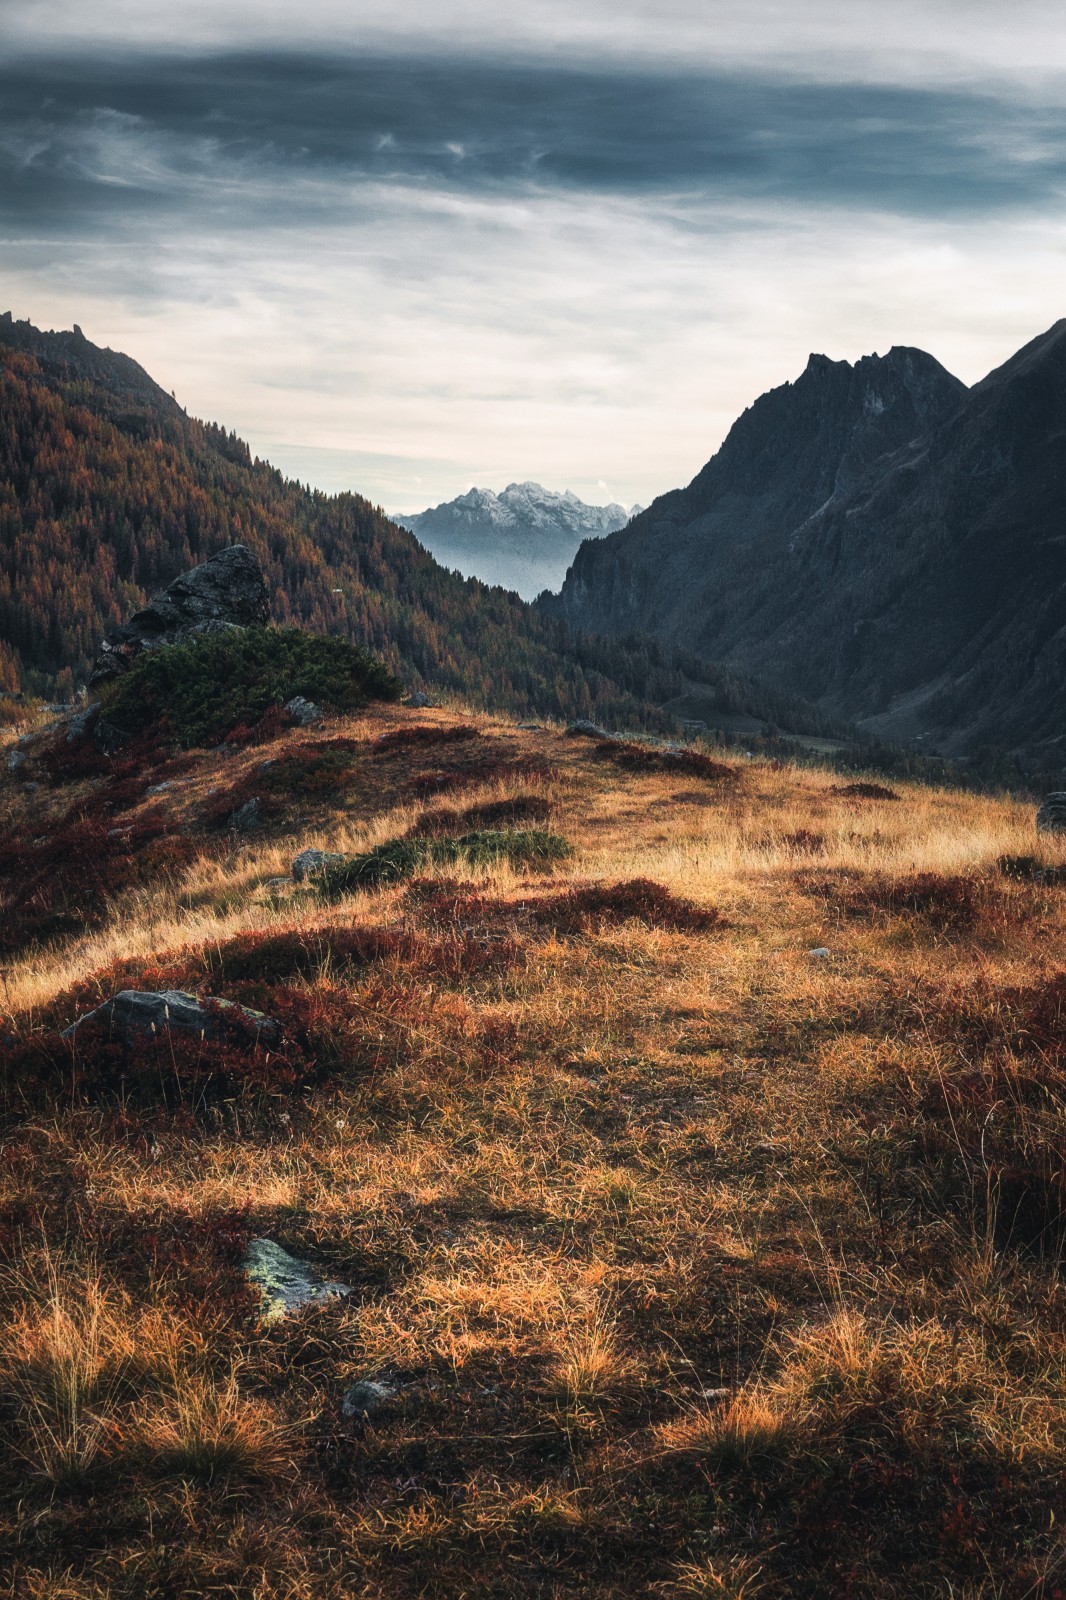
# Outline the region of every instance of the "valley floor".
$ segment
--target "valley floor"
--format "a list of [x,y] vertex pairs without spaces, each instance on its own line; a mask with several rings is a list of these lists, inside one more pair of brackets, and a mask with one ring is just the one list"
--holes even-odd
[[[1066,1085],[1063,853],[1037,842],[1030,805],[901,785],[878,796],[831,773],[742,759],[664,771],[561,732],[393,707],[228,751],[164,759],[142,773],[4,786],[0,800],[8,840],[0,1065],[5,1096],[0,1205],[0,1593],[21,1600],[491,1597],[1046,1597],[1065,1596],[1066,1303],[1062,1275]],[[163,1037],[130,1062],[59,1037],[61,1028],[118,989],[182,989],[239,1000],[283,1021],[286,1046],[185,1058]],[[297,849],[363,850],[399,836],[442,837],[498,822],[552,829],[574,848],[551,872],[443,864],[330,904],[288,878]],[[268,1237],[354,1291],[267,1324],[240,1268],[247,1241]],[[371,1416],[346,1416],[341,1399],[362,1378],[390,1391]],[[252,796],[260,825],[245,835],[227,822]]]

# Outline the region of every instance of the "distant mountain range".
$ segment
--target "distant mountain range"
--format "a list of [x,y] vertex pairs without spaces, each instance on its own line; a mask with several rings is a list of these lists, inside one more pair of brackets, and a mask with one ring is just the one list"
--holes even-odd
[[616,502],[605,506],[587,505],[571,492],[554,492],[534,482],[512,483],[498,495],[489,489],[475,488],[453,500],[417,514],[395,514],[394,521],[411,532],[445,566],[517,592],[528,599],[559,585],[582,540],[600,538],[623,527],[641,508],[637,506],[628,511]]
[[559,594],[541,606],[579,627],[621,634],[640,630],[812,699],[828,713],[860,719],[873,734],[959,755],[989,745],[1035,754],[1044,766],[1066,765],[1066,320],[969,390],[927,353],[903,347],[850,364],[813,355],[801,378],[763,395],[736,423],[719,451],[687,488],[663,495],[619,532],[581,546]]

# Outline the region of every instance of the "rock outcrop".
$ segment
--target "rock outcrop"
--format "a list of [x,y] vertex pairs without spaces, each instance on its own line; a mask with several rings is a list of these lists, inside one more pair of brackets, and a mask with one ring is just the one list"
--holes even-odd
[[265,624],[269,617],[268,589],[258,558],[246,545],[236,544],[216,553],[209,560],[178,577],[102,644],[89,682],[99,684],[124,673],[143,651],[173,645],[208,632]]

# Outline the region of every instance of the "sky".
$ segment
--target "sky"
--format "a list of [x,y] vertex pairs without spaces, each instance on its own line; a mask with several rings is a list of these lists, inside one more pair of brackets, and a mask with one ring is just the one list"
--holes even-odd
[[596,502],[643,503],[696,474],[740,412],[767,388],[799,376],[811,350],[849,360],[899,344],[922,346],[971,383],[1066,313],[1066,22],[1059,0],[876,0],[535,0],[507,9],[494,0],[136,0],[0,0],[0,307],[47,328],[80,324],[90,339],[132,355],[193,414],[222,422],[292,476],[330,490],[353,488],[391,510],[417,510],[468,490],[532,478]]

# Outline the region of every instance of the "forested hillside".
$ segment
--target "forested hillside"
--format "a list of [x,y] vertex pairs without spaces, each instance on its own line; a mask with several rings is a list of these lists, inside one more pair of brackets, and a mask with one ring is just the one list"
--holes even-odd
[[[225,429],[191,419],[130,359],[94,346],[80,334],[49,334],[0,318],[0,688],[63,694],[86,677],[100,638],[178,573],[237,540],[251,545],[263,563],[271,587],[273,619],[348,637],[380,654],[409,683],[430,682],[484,706],[652,725],[663,719],[656,708],[680,693],[684,679],[669,650],[650,640],[581,638],[563,621],[542,617],[514,595],[447,572],[408,534],[358,494],[327,496],[286,480]],[[761,697],[740,678],[707,669],[703,676],[731,707],[759,698],[759,714],[794,727],[803,721],[803,708],[781,696]]]

